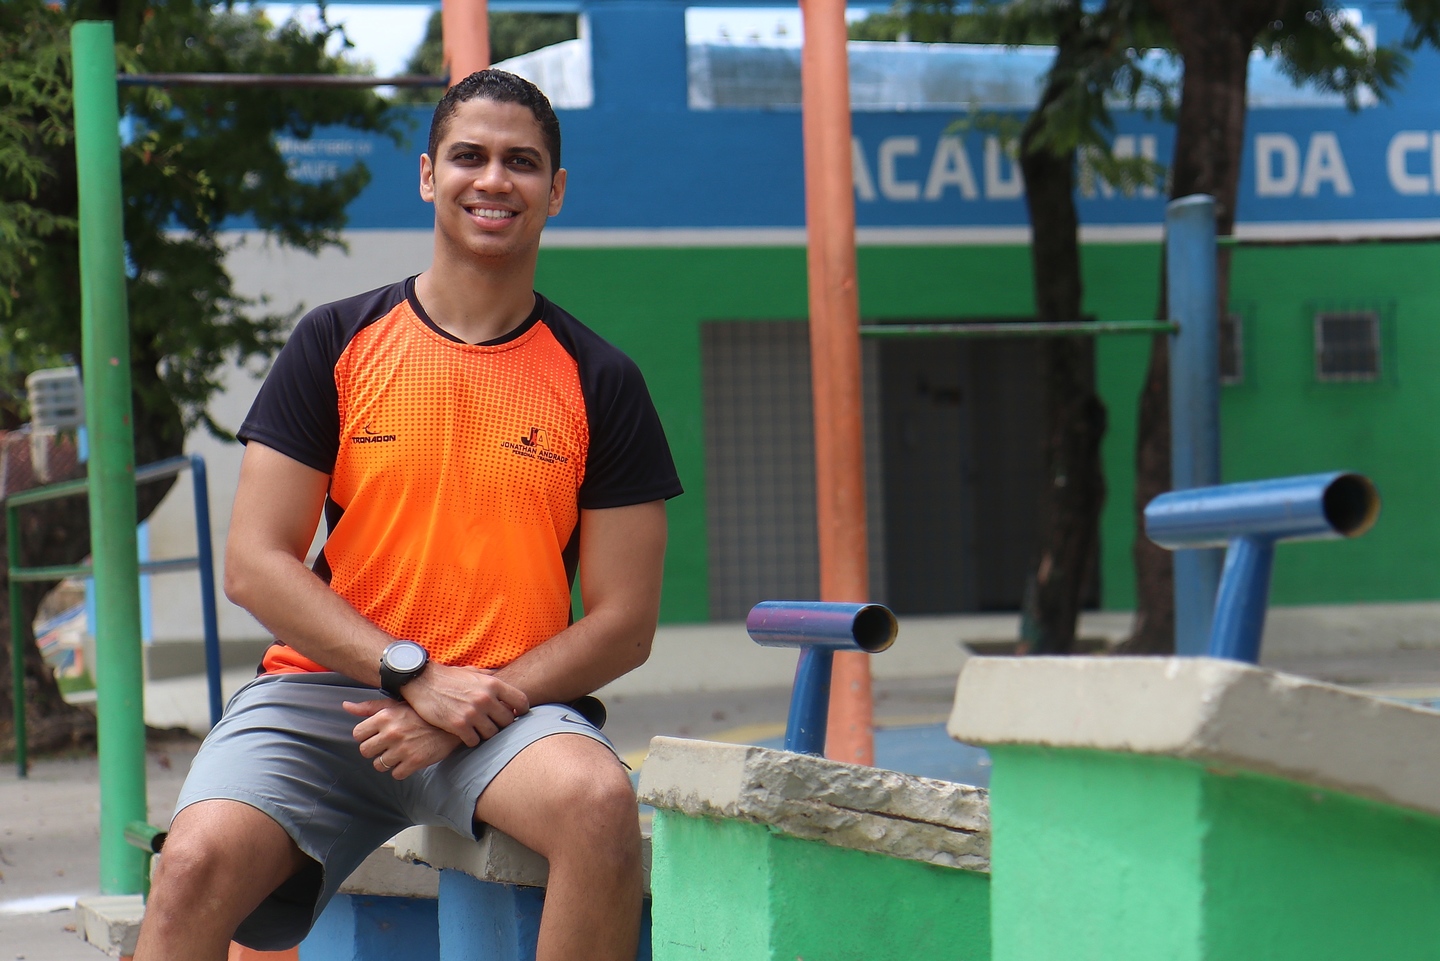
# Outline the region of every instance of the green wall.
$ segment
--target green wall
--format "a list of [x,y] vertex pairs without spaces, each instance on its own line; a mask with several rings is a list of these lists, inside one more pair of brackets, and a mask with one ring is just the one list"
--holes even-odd
[[1226,772],[1171,758],[1008,746],[994,748],[991,793],[994,958],[998,961],[1255,961],[1312,961],[1323,958],[1423,959],[1440,955],[1440,819],[1329,791],[1244,772]]
[[777,834],[766,826],[743,821],[694,818],[658,809],[654,821],[652,953],[655,961],[795,961],[909,961],[944,958],[956,961],[985,961],[990,957],[989,878],[983,874],[841,848]]
[[[1223,477],[1237,480],[1344,468],[1374,477],[1385,503],[1377,529],[1356,542],[1286,545],[1277,552],[1272,600],[1284,604],[1440,598],[1440,577],[1428,547],[1440,537],[1440,523],[1426,496],[1440,467],[1440,446],[1431,440],[1432,411],[1440,410],[1440,325],[1429,321],[1440,312],[1440,244],[1240,248],[1235,252],[1231,304],[1245,316],[1246,382],[1223,389]],[[537,283],[543,291],[631,354],[642,367],[665,423],[687,493],[670,504],[671,533],[662,619],[675,623],[709,618],[699,324],[706,320],[799,319],[807,315],[804,249],[784,248],[679,248],[543,249]],[[859,253],[861,312],[866,319],[933,319],[1023,317],[1032,311],[1028,249],[1013,247],[862,248]],[[1107,609],[1132,607],[1133,473],[1136,407],[1148,353],[1148,337],[1122,336],[1101,339],[1096,370],[1110,418],[1103,454],[1110,492],[1102,524],[1102,594]],[[1387,332],[1385,377],[1375,384],[1323,384],[1314,382],[1311,318],[1316,309],[1380,309]],[[1100,319],[1153,318],[1158,300],[1159,246],[1091,245],[1084,252],[1087,313]]]

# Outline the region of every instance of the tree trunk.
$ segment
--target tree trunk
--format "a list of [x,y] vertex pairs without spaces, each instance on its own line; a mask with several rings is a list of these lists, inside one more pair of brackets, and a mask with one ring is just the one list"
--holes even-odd
[[[1092,581],[1099,534],[1099,517],[1106,493],[1099,448],[1106,426],[1106,411],[1095,389],[1093,337],[1052,337],[1041,340],[1044,484],[1040,504],[1040,549],[1029,589],[1020,650],[1031,653],[1069,653],[1074,649],[1078,616],[1084,597]],[[1032,266],[1037,318],[1042,321],[1073,321],[1081,318],[1083,293],[1074,188],[1076,157],[1074,149],[1058,155],[1033,143],[1041,127],[1041,111],[1064,92],[1053,80],[1022,133],[1019,159],[1026,185],[1026,198],[1032,230]],[[1060,35],[1057,64],[1075,55],[1078,28]]]
[[[1261,29],[1279,16],[1283,5],[1275,0],[1153,0],[1165,18],[1185,64],[1171,173],[1171,199],[1202,193],[1215,197],[1218,235],[1233,234],[1243,142],[1249,54]],[[1166,338],[1153,338],[1149,365],[1140,400],[1136,460],[1136,536],[1132,551],[1136,569],[1137,607],[1133,633],[1121,648],[1126,653],[1173,653],[1174,645],[1173,564],[1169,554],[1149,542],[1144,533],[1143,509],[1153,497],[1170,489],[1169,363]],[[1217,259],[1218,302],[1222,311],[1228,310],[1230,248],[1221,247]]]

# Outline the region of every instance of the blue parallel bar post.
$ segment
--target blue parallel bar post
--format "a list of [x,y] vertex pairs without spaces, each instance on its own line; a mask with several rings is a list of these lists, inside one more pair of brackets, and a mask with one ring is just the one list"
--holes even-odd
[[791,698],[783,749],[796,753],[823,756],[826,741],[833,654],[831,650],[819,647],[804,647],[800,651]]
[[[1179,331],[1170,337],[1171,487],[1176,490],[1217,485],[1220,481],[1219,402],[1219,309],[1217,289],[1215,203],[1211,196],[1195,195],[1172,201],[1166,211],[1166,263],[1169,319],[1179,323]],[[1178,551],[1174,558],[1176,653],[1183,655],[1203,655],[1207,649],[1220,575],[1221,551],[1212,549]]]
[[210,507],[208,493],[208,476],[204,459],[197,453],[188,456],[190,462],[197,541],[197,559],[200,584],[209,704],[210,722],[212,727],[218,724],[222,713],[221,666],[213,559]]
[[1208,650],[1209,656],[1257,664],[1263,634],[1274,553],[1274,540],[1263,537],[1237,537],[1229,544],[1214,614],[1214,622]]

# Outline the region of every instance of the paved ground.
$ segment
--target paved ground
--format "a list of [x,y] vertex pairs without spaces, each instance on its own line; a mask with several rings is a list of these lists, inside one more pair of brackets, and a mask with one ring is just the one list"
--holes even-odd
[[[97,828],[99,801],[97,766],[93,758],[39,761],[26,781],[17,778],[13,766],[0,767],[0,961],[98,961],[105,956],[82,941],[74,931],[73,904],[76,897],[96,892],[98,871]],[[632,764],[638,764],[652,735],[665,734],[779,745],[788,703],[788,684],[778,683],[748,688],[646,692],[644,683],[608,693],[609,733]],[[950,743],[939,726],[950,709],[956,671],[948,656],[935,655],[932,677],[876,677],[877,764],[908,772],[980,783],[988,777],[983,753]],[[1440,698],[1440,650],[1399,650],[1311,655],[1284,654],[1266,660],[1271,667],[1413,699]],[[185,738],[152,745],[148,758],[151,823],[164,824],[198,742]],[[778,652],[793,666],[793,653]]]

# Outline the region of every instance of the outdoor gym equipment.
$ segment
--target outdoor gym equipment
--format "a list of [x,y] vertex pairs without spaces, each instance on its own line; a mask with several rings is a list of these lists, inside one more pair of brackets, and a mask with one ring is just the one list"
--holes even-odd
[[[91,481],[86,477],[30,489],[9,496],[4,502],[7,526],[7,566],[9,579],[12,673],[17,775],[22,778],[28,775],[28,739],[24,709],[24,662],[23,617],[20,584],[27,582],[49,582],[71,577],[91,577],[95,571],[91,564],[39,567],[22,567],[19,509],[58,499],[87,494]],[[212,726],[218,722],[222,711],[219,644],[207,472],[204,459],[196,454],[163,460],[136,470],[136,484],[174,476],[187,469],[191,471],[197,549],[196,556],[143,561],[137,564],[138,574],[153,574],[195,569],[199,572],[210,720]],[[97,633],[97,625],[89,625],[90,632]]]
[[[1221,241],[1216,237],[1215,200],[1207,195],[1192,195],[1170,202],[1166,207],[1165,245],[1168,320],[1147,320],[910,324],[865,324],[858,329],[862,337],[887,339],[949,337],[974,338],[1169,334],[1170,374],[1171,472],[1175,490],[1219,484],[1219,309],[1216,282],[1216,251]],[[1197,549],[1175,557],[1176,651],[1181,654],[1198,655],[1205,653],[1220,570],[1219,552]]]
[[768,601],[757,604],[747,616],[746,629],[753,641],[765,647],[799,647],[800,653],[791,695],[784,745],[786,751],[821,756],[825,751],[833,658],[836,650],[875,654],[892,647],[899,628],[895,617],[889,609],[880,604],[813,601]]
[[1257,663],[1262,638],[1275,543],[1287,540],[1359,537],[1373,526],[1380,509],[1380,497],[1372,482],[1360,474],[1336,472],[1173,491],[1156,497],[1145,509],[1146,535],[1163,548],[1181,551],[1176,560],[1195,549],[1228,546],[1215,604],[1208,656]]

